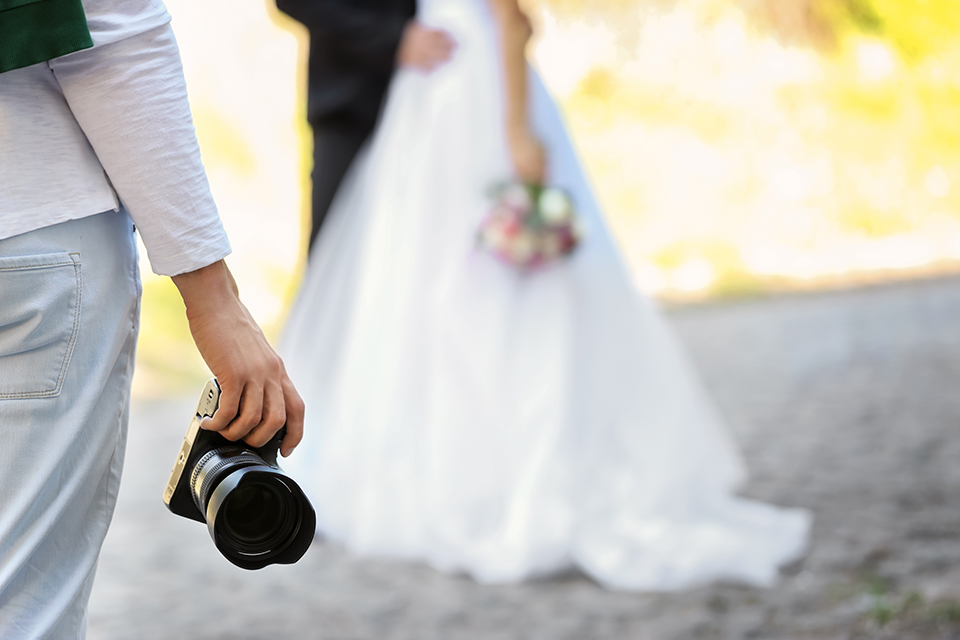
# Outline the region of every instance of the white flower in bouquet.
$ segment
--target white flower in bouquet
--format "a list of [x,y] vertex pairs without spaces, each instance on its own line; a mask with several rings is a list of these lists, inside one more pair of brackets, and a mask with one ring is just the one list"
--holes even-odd
[[553,188],[546,188],[541,193],[538,201],[539,207],[543,220],[550,225],[560,225],[569,222],[572,216],[573,212],[572,206],[569,198],[563,191]]

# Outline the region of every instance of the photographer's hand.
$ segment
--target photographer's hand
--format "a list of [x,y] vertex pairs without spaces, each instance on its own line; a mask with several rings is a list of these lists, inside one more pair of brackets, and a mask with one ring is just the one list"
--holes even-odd
[[220,261],[206,267],[173,277],[186,306],[186,312],[191,332],[200,353],[221,386],[220,406],[213,418],[204,420],[201,426],[206,429],[216,431],[231,441],[242,439],[252,446],[259,447],[267,443],[280,428],[286,425],[287,429],[279,452],[287,457],[302,439],[304,404],[287,375],[282,361],[270,345],[250,313],[240,301],[237,286],[224,261]]

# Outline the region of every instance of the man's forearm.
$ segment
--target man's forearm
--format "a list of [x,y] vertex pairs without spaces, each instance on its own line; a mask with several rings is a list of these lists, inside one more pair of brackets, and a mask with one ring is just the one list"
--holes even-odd
[[171,277],[180,292],[189,315],[193,312],[200,312],[207,307],[227,303],[231,303],[239,300],[239,291],[235,281],[225,262],[221,260],[196,270]]
[[291,452],[302,436],[304,405],[286,373],[282,362],[268,342],[255,320],[240,300],[236,283],[225,262],[219,261],[196,270],[172,277],[183,299],[191,332],[202,357],[219,381],[223,392],[216,415],[201,426],[220,432],[229,439],[244,439],[253,446],[263,446],[283,425],[287,426],[287,434],[281,445],[281,453],[285,456]]

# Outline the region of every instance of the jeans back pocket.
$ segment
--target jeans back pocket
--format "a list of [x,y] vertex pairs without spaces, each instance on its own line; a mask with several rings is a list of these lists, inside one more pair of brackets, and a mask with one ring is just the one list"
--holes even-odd
[[28,256],[0,257],[0,399],[53,397],[59,394],[67,371],[79,330],[82,293],[81,263],[79,254],[63,252]]

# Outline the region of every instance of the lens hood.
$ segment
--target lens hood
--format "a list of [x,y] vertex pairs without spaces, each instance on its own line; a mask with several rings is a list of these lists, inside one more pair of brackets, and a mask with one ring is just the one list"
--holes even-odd
[[312,543],[316,525],[315,512],[298,484],[283,473],[269,466],[244,466],[231,472],[218,483],[209,498],[205,512],[208,529],[219,551],[232,563],[242,568],[253,570],[272,564],[292,564],[300,559]]

